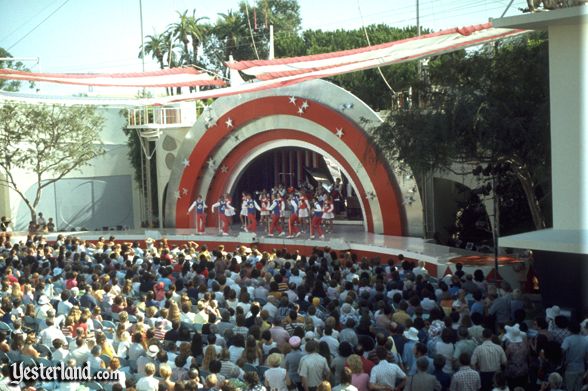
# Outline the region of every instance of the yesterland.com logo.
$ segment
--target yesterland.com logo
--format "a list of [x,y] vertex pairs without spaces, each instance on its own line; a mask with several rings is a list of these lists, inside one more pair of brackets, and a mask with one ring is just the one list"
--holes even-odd
[[[10,377],[12,385],[17,385],[23,382],[35,381],[46,382],[81,382],[94,380],[91,371],[89,361],[80,366],[70,366],[63,362],[57,364],[53,366],[47,366],[42,363],[35,365],[26,365],[22,362],[10,364]],[[111,377],[117,377],[116,373],[100,372],[95,375],[96,380],[118,380],[116,379],[108,379]]]

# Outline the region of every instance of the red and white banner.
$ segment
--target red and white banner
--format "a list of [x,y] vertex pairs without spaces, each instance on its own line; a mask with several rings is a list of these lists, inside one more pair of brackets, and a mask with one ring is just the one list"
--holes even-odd
[[205,72],[192,68],[187,67],[185,68],[174,68],[148,72],[134,73],[90,74],[66,74],[36,73],[7,69],[0,69],[0,79],[23,80],[37,82],[47,82],[65,84],[110,87],[171,87],[194,86],[222,86],[226,84],[225,82],[212,76]]

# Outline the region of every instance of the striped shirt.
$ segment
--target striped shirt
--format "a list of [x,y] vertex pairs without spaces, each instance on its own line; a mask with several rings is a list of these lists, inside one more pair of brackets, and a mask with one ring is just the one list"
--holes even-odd
[[480,375],[469,366],[462,366],[453,376],[451,382],[450,391],[478,391],[481,387],[481,382]]
[[506,355],[502,347],[489,340],[485,340],[480,346],[476,347],[473,353],[471,361],[472,366],[476,367],[477,366],[481,372],[495,372],[500,371],[502,365],[506,365],[507,360]]

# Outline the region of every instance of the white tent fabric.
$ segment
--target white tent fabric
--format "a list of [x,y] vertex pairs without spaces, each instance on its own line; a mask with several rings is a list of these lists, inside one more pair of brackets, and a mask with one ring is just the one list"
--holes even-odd
[[110,87],[171,87],[194,86],[223,86],[225,82],[216,78],[205,72],[192,68],[174,68],[148,72],[132,73],[92,74],[65,74],[35,73],[9,69],[0,69],[0,79],[23,80],[38,82],[47,82],[65,84]]
[[320,72],[324,75],[338,74],[409,61],[433,55],[437,55],[457,50],[466,47],[524,33],[524,30],[502,29],[493,28],[491,23],[460,28],[454,28],[417,37],[349,50],[299,57],[270,60],[258,60],[227,63],[228,67],[242,72],[247,75],[255,77],[259,80],[268,80],[298,75],[311,74],[315,72]]
[[0,92],[0,100],[34,103],[53,103],[91,105],[140,106],[151,105],[161,105],[175,102],[205,99],[253,92],[286,86],[309,80],[327,77],[409,61],[441,54],[526,33],[526,30],[492,28],[491,22],[487,24],[451,29],[418,37],[345,51],[293,58],[270,60],[236,62],[227,64],[231,68],[256,77],[257,81],[222,88],[218,88],[186,94],[148,99],[124,100],[116,100],[100,98],[76,98],[44,97],[12,93]]

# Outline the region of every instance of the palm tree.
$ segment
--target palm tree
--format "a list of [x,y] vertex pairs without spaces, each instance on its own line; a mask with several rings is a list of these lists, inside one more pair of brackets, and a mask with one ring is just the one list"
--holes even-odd
[[[183,54],[187,56],[189,52],[188,45],[190,42],[190,35],[191,29],[190,16],[188,16],[188,9],[183,13],[177,12],[179,16],[179,21],[170,25],[168,30],[171,34],[171,37],[183,45]],[[186,61],[186,57],[181,59]],[[189,57],[187,58],[187,62],[189,62]]]
[[245,33],[247,28],[246,24],[241,14],[237,13],[230,9],[227,13],[219,13],[220,18],[215,25],[214,32],[219,39],[219,40],[223,42],[225,47],[225,58],[228,59],[228,56],[232,54],[237,60],[237,51],[239,47],[240,37],[246,37]]
[[188,22],[189,30],[188,30],[192,45],[193,55],[192,63],[197,65],[198,48],[205,39],[210,29],[209,25],[200,24],[204,20],[208,20],[208,17],[196,17],[196,12],[194,9],[192,15],[188,18]]
[[[151,54],[152,58],[156,59],[159,64],[161,69],[165,68],[164,67],[164,58],[167,51],[166,46],[165,38],[164,34],[160,34],[154,33],[155,34],[146,36],[147,41],[144,44],[144,50],[145,54]],[[139,58],[142,58],[143,54],[143,50],[139,54]]]

